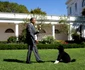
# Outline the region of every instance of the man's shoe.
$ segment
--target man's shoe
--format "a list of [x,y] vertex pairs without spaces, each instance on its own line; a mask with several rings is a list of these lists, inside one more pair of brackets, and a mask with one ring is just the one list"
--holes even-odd
[[39,63],[44,63],[44,61],[40,60],[41,61],[36,61]]
[[26,61],[27,64],[31,64],[31,62],[28,62]]

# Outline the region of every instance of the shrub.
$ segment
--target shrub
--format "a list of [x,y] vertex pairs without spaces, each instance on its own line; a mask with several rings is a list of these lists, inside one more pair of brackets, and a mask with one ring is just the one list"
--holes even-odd
[[19,42],[27,43],[26,42],[26,29],[23,29],[21,35],[19,37]]
[[0,44],[0,50],[6,50],[19,49],[27,49],[27,45],[25,44]]
[[66,41],[62,40],[56,40],[57,43],[64,44],[68,44]]
[[8,38],[7,41],[9,43],[16,43],[17,41],[15,40],[17,40],[16,36],[12,36]]
[[71,35],[73,36],[71,37],[75,40],[73,41],[79,41],[80,39],[80,35],[76,33],[75,33]]
[[1,43],[5,44],[8,42],[6,41],[0,41],[0,44],[3,44]]
[[38,49],[57,49],[57,46],[59,46],[59,44],[39,44],[37,45]]
[[41,43],[46,44],[51,44],[55,41],[53,37],[51,36],[46,36],[42,38]]
[[[61,45],[65,48],[85,48],[85,44],[37,44],[38,49],[57,49],[58,46]],[[17,49],[28,49],[28,48],[27,44],[0,44],[0,50],[11,50],[14,49],[12,50]]]

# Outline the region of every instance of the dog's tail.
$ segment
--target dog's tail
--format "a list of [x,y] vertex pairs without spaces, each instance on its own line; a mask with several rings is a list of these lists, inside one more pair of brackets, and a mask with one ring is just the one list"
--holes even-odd
[[72,59],[71,62],[75,62],[76,60],[77,59]]

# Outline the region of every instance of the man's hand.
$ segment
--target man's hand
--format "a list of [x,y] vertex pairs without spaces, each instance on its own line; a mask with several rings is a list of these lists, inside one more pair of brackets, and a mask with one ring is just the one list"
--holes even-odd
[[40,43],[38,41],[38,40],[35,40],[36,44]]

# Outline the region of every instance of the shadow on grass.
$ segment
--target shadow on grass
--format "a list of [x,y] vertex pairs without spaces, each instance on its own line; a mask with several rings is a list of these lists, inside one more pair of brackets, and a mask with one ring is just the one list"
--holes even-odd
[[26,63],[26,61],[24,61],[16,59],[3,59],[3,61],[9,62],[13,62],[22,63]]
[[43,61],[46,62],[50,62],[54,63],[56,61],[50,60],[48,61]]
[[[26,65],[26,61],[24,61],[16,59],[3,59],[3,61],[10,62],[14,62],[21,63],[25,63]],[[49,62],[53,62],[51,63],[55,62],[51,60],[47,61],[45,61],[42,63]],[[39,62],[33,61],[30,62],[34,63],[38,63]]]

